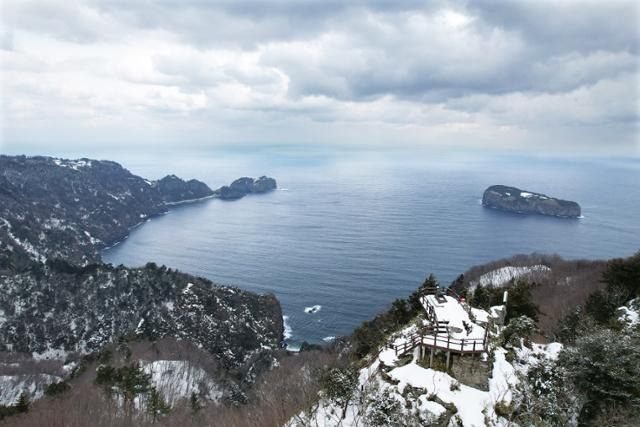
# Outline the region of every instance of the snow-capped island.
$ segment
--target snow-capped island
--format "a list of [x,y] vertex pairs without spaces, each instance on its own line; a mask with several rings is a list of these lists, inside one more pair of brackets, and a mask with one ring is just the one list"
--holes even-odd
[[565,218],[579,218],[581,215],[581,207],[577,202],[559,199],[542,194],[502,185],[493,185],[486,189],[483,195],[482,204],[486,207],[509,212],[523,214],[536,214],[560,217]]

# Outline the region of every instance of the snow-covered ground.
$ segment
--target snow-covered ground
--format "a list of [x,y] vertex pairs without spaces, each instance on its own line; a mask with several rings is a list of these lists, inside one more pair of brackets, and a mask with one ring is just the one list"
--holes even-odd
[[640,325],[640,297],[630,301],[624,306],[618,308],[617,312],[619,321],[625,324],[626,328],[632,328],[636,327]]
[[[376,398],[397,400],[405,418],[413,417],[428,425],[447,411],[452,415],[449,425],[460,423],[465,427],[482,426],[508,426],[509,421],[495,413],[496,404],[510,405],[520,377],[534,364],[545,358],[554,360],[562,348],[562,344],[552,343],[547,345],[533,344],[528,348],[514,349],[514,358],[507,360],[507,349],[495,345],[486,353],[482,355],[482,361],[492,360],[491,374],[488,380],[488,390],[483,390],[461,383],[446,372],[424,367],[426,363],[420,362],[420,348],[413,349],[412,361],[399,360],[393,348],[382,348],[369,364],[359,371],[359,379],[355,394],[342,419],[342,408],[321,397],[316,409],[298,414],[287,423],[287,427],[314,425],[321,426],[366,426],[366,418],[372,407],[370,402]],[[452,326],[471,321],[467,309],[455,299],[447,296],[444,303],[434,302],[439,320],[449,321]],[[419,321],[396,332],[390,339],[390,343],[395,344],[408,341],[418,328]],[[471,309],[474,318],[488,319],[491,314],[479,309]],[[485,328],[473,323],[473,336],[483,336]],[[460,336],[467,334],[464,329]]]
[[61,381],[61,377],[47,374],[24,374],[20,375],[0,375],[0,405],[11,405],[16,404],[21,393],[25,392],[31,401],[38,399],[42,396],[47,385]]
[[188,399],[194,392],[197,396],[214,401],[218,401],[222,396],[222,391],[209,375],[202,369],[191,365],[189,362],[180,360],[159,360],[151,362],[141,362],[142,369],[147,373],[151,375],[151,381],[154,387],[161,392],[168,403],[173,404],[182,399]]
[[478,285],[485,286],[492,285],[496,287],[503,286],[513,279],[525,276],[540,274],[547,274],[552,271],[549,267],[542,265],[535,265],[533,266],[523,267],[509,266],[503,267],[484,274],[477,280],[470,282],[468,290],[473,291]]

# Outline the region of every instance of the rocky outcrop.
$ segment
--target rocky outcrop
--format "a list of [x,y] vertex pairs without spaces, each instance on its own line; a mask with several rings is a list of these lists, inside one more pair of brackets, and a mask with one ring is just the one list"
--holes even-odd
[[156,188],[161,195],[164,201],[169,204],[173,204],[196,200],[212,196],[215,193],[206,184],[200,181],[193,179],[185,181],[174,175],[168,175],[163,178],[153,183],[153,187]]
[[166,177],[154,183],[132,174],[116,162],[85,159],[70,160],[47,157],[0,156],[0,272],[18,267],[26,262],[60,258],[81,264],[100,260],[99,251],[125,238],[131,228],[153,216],[168,211],[168,204],[213,195],[212,191],[203,183],[193,180],[186,182],[174,176]]
[[257,179],[255,179],[248,177],[243,177],[234,181],[228,186],[224,186],[215,191],[215,193],[220,199],[229,200],[239,199],[249,194],[254,194],[265,193],[277,189],[277,184],[275,179],[264,176]]
[[534,214],[547,215],[566,218],[577,218],[581,216],[581,209],[578,203],[571,201],[563,200],[547,196],[543,194],[526,191],[513,187],[501,185],[494,185],[485,190],[482,201],[483,206],[504,211],[522,214]]

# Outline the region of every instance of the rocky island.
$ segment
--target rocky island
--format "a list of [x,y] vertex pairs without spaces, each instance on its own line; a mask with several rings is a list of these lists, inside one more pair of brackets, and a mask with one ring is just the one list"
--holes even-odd
[[573,201],[563,200],[547,196],[548,195],[523,190],[513,187],[501,185],[492,185],[484,191],[482,202],[483,206],[504,211],[522,214],[536,214],[560,217],[565,218],[577,218],[581,216],[581,208],[579,204]]
[[260,176],[257,180],[249,177],[243,177],[234,181],[228,186],[223,186],[214,192],[220,199],[227,200],[232,200],[239,199],[249,194],[257,194],[264,193],[275,190],[277,186],[276,180],[272,178],[264,176]]

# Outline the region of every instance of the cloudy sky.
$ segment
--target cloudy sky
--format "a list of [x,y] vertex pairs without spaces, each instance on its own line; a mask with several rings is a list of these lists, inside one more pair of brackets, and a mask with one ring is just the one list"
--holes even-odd
[[640,154],[639,121],[640,9],[636,1],[367,1],[154,1],[45,1],[3,0],[0,34],[2,93],[2,143],[3,147],[37,146],[214,146],[218,144],[299,144],[463,147],[518,150]]

